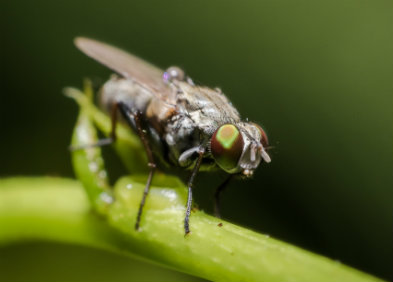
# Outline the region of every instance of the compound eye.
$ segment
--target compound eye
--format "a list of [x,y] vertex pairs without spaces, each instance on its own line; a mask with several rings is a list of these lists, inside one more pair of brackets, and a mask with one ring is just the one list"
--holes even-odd
[[214,158],[218,165],[224,170],[229,171],[235,169],[242,154],[244,142],[241,134],[236,126],[232,124],[226,124],[219,127],[213,135],[211,139],[211,151]]
[[254,124],[259,130],[261,134],[261,138],[260,141],[264,148],[268,147],[269,144],[268,139],[268,138],[265,132],[262,128],[262,127],[257,124],[254,123]]

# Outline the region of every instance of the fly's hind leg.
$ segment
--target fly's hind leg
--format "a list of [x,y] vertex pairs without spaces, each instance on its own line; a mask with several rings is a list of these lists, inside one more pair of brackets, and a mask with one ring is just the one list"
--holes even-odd
[[153,154],[146,137],[146,134],[142,127],[142,122],[141,120],[142,116],[141,112],[131,109],[125,104],[121,102],[117,102],[117,106],[122,114],[122,115],[133,129],[135,130],[141,140],[146,152],[148,160],[149,173],[146,185],[144,190],[143,195],[138,211],[135,226],[135,230],[139,230],[140,222],[141,218],[146,199],[149,192],[153,176],[156,168],[156,164],[153,157]]
[[74,151],[75,150],[87,149],[88,148],[109,145],[115,142],[117,138],[116,131],[116,127],[118,119],[118,110],[120,112],[131,128],[135,130],[141,140],[147,154],[148,160],[148,165],[150,170],[147,181],[139,208],[135,225],[135,229],[138,231],[143,209],[146,199],[149,192],[156,165],[154,161],[153,154],[147,140],[145,131],[143,130],[141,121],[142,115],[139,111],[132,109],[122,102],[117,102],[113,104],[111,112],[111,132],[109,138],[100,139],[97,143],[93,144],[88,144],[76,147],[70,147],[70,150]]
[[117,114],[117,112],[119,108],[119,103],[114,103],[112,107],[111,114],[111,130],[110,134],[108,138],[101,139],[97,141],[97,143],[92,144],[88,144],[76,146],[70,146],[69,149],[71,151],[81,150],[90,148],[95,147],[100,147],[104,146],[109,145],[115,142],[117,137],[116,134]]

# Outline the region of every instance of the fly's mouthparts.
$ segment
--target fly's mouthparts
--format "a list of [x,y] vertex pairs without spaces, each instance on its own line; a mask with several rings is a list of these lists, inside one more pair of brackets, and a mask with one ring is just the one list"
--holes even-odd
[[262,159],[267,163],[270,163],[271,162],[271,158],[270,157],[264,149],[262,147],[261,155]]
[[257,147],[256,149],[257,145],[254,143],[253,143],[249,146],[251,147],[250,150],[250,158],[251,162],[255,162],[256,158],[256,153]]

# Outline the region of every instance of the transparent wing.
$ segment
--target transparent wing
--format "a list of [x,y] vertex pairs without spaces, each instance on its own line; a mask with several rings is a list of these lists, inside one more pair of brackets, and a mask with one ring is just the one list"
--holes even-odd
[[134,81],[168,103],[174,103],[173,99],[173,91],[168,84],[163,81],[163,75],[164,71],[145,61],[120,49],[92,39],[81,37],[77,37],[74,41],[75,44],[82,52],[126,78],[130,79]]

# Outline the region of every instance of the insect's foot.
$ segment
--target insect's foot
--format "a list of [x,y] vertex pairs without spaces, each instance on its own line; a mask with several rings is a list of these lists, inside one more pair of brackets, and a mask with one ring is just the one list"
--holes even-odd
[[186,230],[184,236],[186,239],[187,235],[188,237],[191,232],[190,230],[189,230],[187,232]]
[[184,234],[185,238],[188,234],[190,234],[191,231],[189,227],[189,223],[187,222],[185,222],[184,226],[185,236]]

